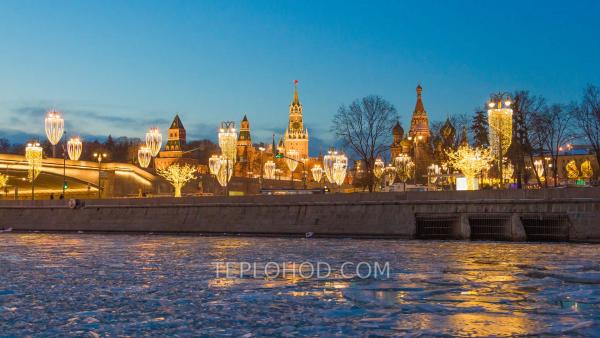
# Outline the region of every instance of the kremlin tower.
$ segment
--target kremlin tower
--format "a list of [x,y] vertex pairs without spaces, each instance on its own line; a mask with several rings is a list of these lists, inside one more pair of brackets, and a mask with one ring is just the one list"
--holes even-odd
[[412,143],[412,159],[415,164],[416,178],[417,183],[426,181],[425,177],[427,174],[427,168],[433,161],[432,157],[433,157],[430,139],[431,139],[431,133],[429,127],[427,112],[425,110],[422,100],[422,88],[419,84],[416,89],[417,97],[415,108],[412,115],[411,124],[407,139]]
[[308,131],[303,124],[302,110],[303,108],[299,100],[297,84],[298,86],[298,81],[294,80],[294,95],[293,100],[289,107],[289,124],[284,134],[283,145],[286,153],[293,149],[298,151],[300,158],[308,158],[309,154],[308,149],[308,144],[309,140]]

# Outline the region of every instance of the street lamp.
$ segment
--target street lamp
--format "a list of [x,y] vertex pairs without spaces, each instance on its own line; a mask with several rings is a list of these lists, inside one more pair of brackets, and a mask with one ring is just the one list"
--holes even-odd
[[497,160],[500,180],[501,182],[500,187],[502,187],[504,182],[503,167],[503,157],[510,145],[512,140],[512,121],[513,111],[510,107],[512,103],[508,93],[499,93],[493,95],[488,103],[488,112],[489,136],[491,152],[492,156]]
[[32,200],[34,200],[34,190],[35,192],[34,184],[35,180],[41,171],[42,166],[43,152],[42,148],[38,142],[33,142],[27,144],[25,151],[25,156],[28,163],[29,170],[28,171],[28,179],[32,185]]
[[[218,140],[222,155],[226,163],[226,173],[233,172],[232,169],[236,159],[237,147],[237,135],[235,127],[235,123],[232,121],[223,121],[218,133]],[[226,196],[230,195],[229,194],[228,182],[231,177],[231,174],[222,176],[226,179]]]
[[64,133],[64,120],[58,111],[53,110],[48,112],[45,121],[45,129],[46,135],[49,141],[52,145],[52,157],[56,157],[55,152],[56,146],[60,141]]
[[97,159],[98,163],[98,198],[100,199],[102,198],[101,193],[102,188],[101,187],[101,163],[103,159],[107,157],[107,154],[105,153],[95,153],[94,152],[93,157]]
[[140,167],[144,168],[148,168],[152,158],[152,153],[151,149],[146,146],[141,146],[138,150],[138,160]]

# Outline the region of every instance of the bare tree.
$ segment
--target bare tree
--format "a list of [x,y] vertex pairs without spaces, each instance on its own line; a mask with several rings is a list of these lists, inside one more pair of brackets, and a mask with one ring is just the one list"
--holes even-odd
[[331,130],[342,141],[344,145],[350,148],[365,165],[367,182],[366,182],[370,192],[372,192],[374,187],[375,181],[373,171],[375,159],[383,154],[388,149],[391,142],[392,131],[392,127],[398,119],[397,111],[393,105],[381,97],[372,95],[354,101],[347,107],[344,105],[340,106],[337,113],[334,117]]
[[571,113],[575,123],[585,138],[590,144],[596,156],[598,163],[600,163],[600,91],[597,86],[588,85],[584,91],[584,94],[582,100],[579,104],[573,104],[571,107]]
[[572,120],[572,116],[566,113],[564,107],[558,104],[555,104],[543,110],[543,112],[534,114],[531,125],[533,128],[534,137],[536,141],[542,147],[542,151],[546,153],[550,156],[553,169],[554,186],[557,186],[559,169],[558,166],[558,157],[561,146],[571,141],[575,135],[571,125]]

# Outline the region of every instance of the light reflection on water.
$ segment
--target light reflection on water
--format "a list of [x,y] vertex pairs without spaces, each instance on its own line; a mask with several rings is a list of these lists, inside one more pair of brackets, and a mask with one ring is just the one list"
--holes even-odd
[[[10,335],[83,335],[89,332],[111,335],[181,335],[198,334],[221,335],[267,334],[316,335],[423,335],[496,336],[533,335],[600,336],[600,245],[562,244],[400,241],[394,240],[310,239],[274,238],[61,234],[1,234],[0,239],[0,333]],[[246,275],[229,278],[215,275],[216,262],[256,262],[261,266],[271,261],[289,265],[305,262],[327,262],[335,269],[345,262],[390,262],[392,277],[388,280],[344,278],[338,272],[323,280],[289,276],[255,278]]]

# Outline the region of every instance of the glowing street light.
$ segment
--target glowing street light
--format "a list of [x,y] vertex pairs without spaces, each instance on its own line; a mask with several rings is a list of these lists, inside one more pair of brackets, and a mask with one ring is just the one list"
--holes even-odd
[[80,139],[81,138],[76,137],[68,140],[67,145],[67,149],[68,155],[70,160],[77,161],[80,157],[82,153],[82,143]]
[[27,144],[25,151],[25,157],[28,163],[28,179],[32,185],[32,200],[34,200],[35,180],[41,172],[43,156],[43,150],[38,142],[33,142]]
[[512,121],[513,111],[510,107],[512,103],[508,93],[499,93],[492,96],[491,100],[488,103],[488,113],[489,135],[491,154],[497,161],[501,181],[503,181],[504,175],[502,174],[503,168],[503,157],[506,153],[512,141]]
[[104,153],[95,153],[94,152],[93,157],[97,159],[98,163],[98,198],[100,199],[102,198],[101,194],[102,190],[101,185],[101,164],[102,160],[106,158],[108,154]]
[[138,160],[140,167],[144,168],[148,168],[150,164],[152,158],[152,154],[151,149],[146,146],[141,146],[138,150]]
[[56,157],[55,152],[56,146],[60,141],[64,133],[64,120],[58,111],[52,110],[47,113],[45,120],[45,129],[46,135],[48,139],[52,146],[53,157]]

